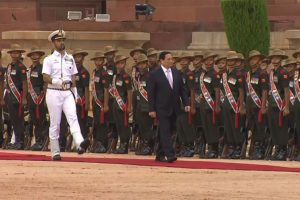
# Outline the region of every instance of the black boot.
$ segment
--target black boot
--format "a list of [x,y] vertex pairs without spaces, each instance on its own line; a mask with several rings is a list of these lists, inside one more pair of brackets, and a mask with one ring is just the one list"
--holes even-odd
[[233,155],[232,153],[231,159],[240,159],[241,157],[241,145],[237,145],[235,149],[234,150]]
[[31,146],[31,150],[34,151],[41,151],[43,147],[43,143],[39,141],[37,142]]
[[275,147],[275,151],[272,156],[271,159],[272,160],[277,160],[278,154],[279,156],[280,148],[277,144]]
[[206,158],[209,159],[213,159],[218,158],[218,144],[211,144],[213,145],[209,145],[208,148],[208,152]]
[[144,140],[143,143],[142,148],[140,150],[140,155],[152,155],[152,150],[148,141],[149,140]]
[[96,146],[94,150],[94,153],[106,153],[107,151],[107,150],[103,144],[101,143],[103,142],[97,141]]
[[280,161],[286,161],[287,157],[287,147],[285,146],[281,146],[279,147],[280,149],[279,153],[275,160]]
[[189,145],[184,145],[185,150],[181,156],[184,157],[193,157],[194,155],[194,150],[192,146],[193,145],[187,144]]
[[14,144],[10,143],[8,144],[7,149],[12,150],[24,150],[24,144],[20,142],[15,142]]
[[122,143],[121,142],[119,148],[114,151],[114,154],[128,154],[128,143],[126,142]]

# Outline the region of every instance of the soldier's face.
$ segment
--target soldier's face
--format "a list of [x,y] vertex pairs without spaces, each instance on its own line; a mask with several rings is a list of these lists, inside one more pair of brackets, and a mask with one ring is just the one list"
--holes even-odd
[[109,52],[111,53],[107,53],[106,56],[107,61],[112,62],[113,62],[115,56],[115,52]]
[[268,68],[268,64],[264,62],[262,63],[261,63],[260,67],[262,70],[266,70]]
[[223,59],[219,61],[217,65],[218,69],[220,70],[224,70],[226,67],[226,63],[227,65],[226,59]]
[[38,53],[33,53],[30,58],[31,58],[32,62],[36,62],[40,61],[41,57],[42,56]]
[[207,58],[204,62],[207,67],[209,67],[213,65],[214,61],[214,57],[211,57]]
[[274,67],[276,67],[280,66],[281,62],[281,60],[282,60],[280,56],[273,56],[271,60],[272,63]]
[[54,47],[57,51],[61,51],[65,50],[65,44],[64,43],[65,39],[57,39],[53,41],[53,45]]
[[133,53],[133,57],[134,61],[136,61],[138,57],[141,53],[140,51],[136,51]]
[[244,62],[241,60],[237,60],[235,63],[235,65],[239,68],[243,67],[244,66]]
[[10,53],[11,58],[14,60],[16,60],[20,58],[21,57],[21,53],[17,51],[14,51]]
[[148,60],[150,64],[155,64],[157,61],[157,55],[155,54],[156,55],[152,55],[148,57]]
[[259,56],[255,56],[251,58],[249,62],[250,66],[254,66],[258,65],[260,61],[260,57]]
[[190,63],[190,60],[186,58],[182,58],[184,59],[181,59],[180,64],[183,69],[189,68],[188,67]]
[[84,57],[83,56],[82,54],[76,54],[75,56],[74,54],[74,59],[76,64],[79,65],[77,64],[82,64],[83,62]]
[[123,61],[118,61],[120,62],[116,63],[116,66],[117,70],[121,71],[125,69],[126,64],[126,60],[121,60]]
[[146,69],[148,65],[147,66],[147,62],[143,62],[138,64],[138,68],[141,72],[142,71]]
[[297,62],[300,62],[300,54],[298,53],[296,58]]
[[163,66],[167,68],[172,67],[174,64],[174,60],[171,54],[167,54],[166,56],[165,54],[165,59],[161,59],[160,61]]
[[98,66],[102,66],[104,63],[104,58],[96,58],[94,61],[95,65]]
[[296,66],[297,65],[291,64],[286,66],[285,67],[285,68],[289,73],[295,70]]
[[203,59],[201,56],[196,56],[192,62],[194,67],[200,67]]
[[235,67],[236,63],[236,60],[227,60],[227,66],[230,67]]

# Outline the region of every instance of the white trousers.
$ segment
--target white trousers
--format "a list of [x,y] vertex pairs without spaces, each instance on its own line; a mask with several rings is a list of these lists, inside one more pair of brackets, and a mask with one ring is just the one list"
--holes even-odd
[[[70,127],[70,131],[73,137],[73,139],[77,148],[79,147],[80,143],[84,140],[82,135],[81,132],[76,112],[76,104],[73,96],[71,92],[72,91],[64,91],[54,90],[48,89],[46,95],[46,101],[50,118],[49,137],[51,142],[58,143],[59,136],[60,132],[60,127],[62,112],[63,111],[66,117],[68,123]],[[51,149],[52,153],[57,154],[59,153],[59,149]],[[56,143],[54,146],[58,146]]]

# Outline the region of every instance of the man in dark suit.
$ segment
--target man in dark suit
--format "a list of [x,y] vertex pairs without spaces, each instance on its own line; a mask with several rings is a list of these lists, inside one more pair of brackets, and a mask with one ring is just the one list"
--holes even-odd
[[153,118],[157,118],[159,126],[159,144],[158,149],[156,155],[156,160],[163,162],[173,162],[177,160],[174,150],[172,146],[172,133],[175,131],[177,115],[180,111],[181,100],[185,107],[185,112],[190,112],[190,107],[188,104],[187,90],[186,92],[183,86],[183,81],[180,73],[175,67],[171,67],[175,64],[174,63],[172,56],[170,52],[160,52],[159,58],[161,66],[151,72],[147,85],[148,91],[149,111],[149,115]]

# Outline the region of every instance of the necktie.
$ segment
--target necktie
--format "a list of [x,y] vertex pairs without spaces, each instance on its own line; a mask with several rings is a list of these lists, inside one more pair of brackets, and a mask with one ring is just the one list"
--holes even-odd
[[166,70],[167,74],[166,72],[167,76],[167,78],[169,83],[172,89],[173,87],[173,82],[170,72],[171,74],[171,70],[169,69]]

